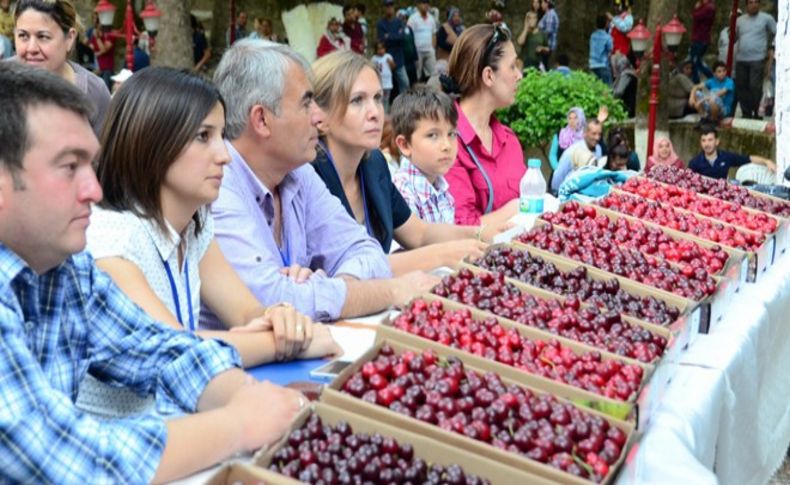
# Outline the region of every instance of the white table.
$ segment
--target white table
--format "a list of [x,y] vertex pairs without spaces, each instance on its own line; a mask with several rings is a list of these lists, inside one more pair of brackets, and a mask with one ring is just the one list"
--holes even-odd
[[744,285],[733,301],[727,314],[709,335],[700,336],[682,355],[674,377],[644,436],[634,459],[621,474],[618,483],[674,483],[765,484],[782,462],[790,439],[790,311],[790,255],[785,254],[756,283]]

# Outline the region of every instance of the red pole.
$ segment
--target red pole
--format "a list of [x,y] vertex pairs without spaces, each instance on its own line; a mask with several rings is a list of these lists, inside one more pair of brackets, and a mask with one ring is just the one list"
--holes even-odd
[[235,0],[230,0],[230,20],[229,43],[229,48],[235,41],[235,16],[236,18],[235,9]]
[[648,136],[647,157],[652,156],[656,125],[657,109],[659,100],[658,97],[658,91],[660,80],[660,67],[662,51],[662,29],[661,24],[657,24],[655,30],[653,48],[653,62],[650,83],[649,114],[648,119]]
[[126,60],[127,68],[131,71],[133,71],[134,64],[133,41],[135,29],[134,18],[134,13],[131,0],[127,0],[126,12],[124,22],[124,29],[126,45]]
[[739,0],[733,0],[733,6],[730,18],[729,29],[729,42],[727,54],[727,59],[726,64],[728,76],[732,77],[732,68],[734,53],[735,35],[737,16],[737,12],[739,4]]

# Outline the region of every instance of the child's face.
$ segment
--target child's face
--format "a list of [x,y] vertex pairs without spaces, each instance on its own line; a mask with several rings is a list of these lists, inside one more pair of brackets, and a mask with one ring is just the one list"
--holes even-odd
[[727,73],[726,67],[720,66],[715,69],[714,74],[715,78],[719,80],[719,81],[723,81],[726,77]]
[[609,170],[614,171],[621,171],[626,170],[627,164],[628,159],[620,157],[614,156],[609,160]]
[[457,131],[455,126],[445,119],[437,120],[427,118],[418,121],[410,141],[406,141],[404,135],[399,135],[399,151],[424,173],[431,183],[448,172],[453,164],[457,154]]
[[384,45],[378,45],[376,49],[377,55],[382,56],[386,53],[386,49]]

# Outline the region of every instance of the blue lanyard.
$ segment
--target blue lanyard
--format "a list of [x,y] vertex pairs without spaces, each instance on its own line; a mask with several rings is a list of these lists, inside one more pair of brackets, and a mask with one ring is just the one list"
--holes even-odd
[[[173,299],[175,304],[176,314],[178,320],[180,324],[184,325],[181,312],[178,292],[172,272],[168,262],[162,259],[169,281]],[[188,305],[188,315],[189,313],[188,329],[191,333],[195,331],[195,324],[191,298],[191,292],[189,280],[188,263],[184,262],[184,267],[186,288]]]
[[[370,220],[367,203],[363,170],[358,169],[358,174],[359,174],[361,190],[363,202],[363,208],[365,220],[365,224],[368,235],[375,238],[370,224]],[[325,153],[332,166],[332,167],[339,179],[339,174],[332,156],[327,146],[323,142],[319,141],[319,144]],[[341,190],[342,188],[342,182],[341,184]]]
[[286,241],[283,241],[284,250],[278,247],[278,251],[280,254],[284,267],[291,267],[291,260],[290,249]]

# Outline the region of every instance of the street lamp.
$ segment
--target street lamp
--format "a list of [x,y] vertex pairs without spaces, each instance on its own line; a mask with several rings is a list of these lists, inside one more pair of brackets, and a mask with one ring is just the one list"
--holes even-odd
[[675,14],[670,22],[667,23],[661,30],[663,37],[663,41],[666,45],[669,51],[674,54],[676,52],[684,33],[686,32],[686,29]]
[[[139,33],[134,21],[134,11],[132,5],[131,0],[127,0],[126,9],[123,26],[123,30],[110,30],[113,24],[116,7],[107,0],[99,0],[95,8],[101,26],[107,30],[109,35],[114,39],[124,39],[126,43],[126,62],[128,70],[133,70],[134,62],[133,40]],[[151,0],[149,0],[145,8],[141,11],[140,15],[143,20],[146,30],[151,35],[152,43],[159,25],[159,20],[162,14]]]
[[649,30],[645,27],[644,23],[641,19],[637,25],[627,35],[631,41],[632,50],[637,58],[637,70],[639,67],[639,63],[644,54],[647,49],[647,46],[651,36]]
[[[652,156],[656,125],[657,106],[659,101],[658,94],[660,79],[661,59],[664,52],[661,44],[666,44],[668,57],[674,59],[677,48],[686,30],[682,23],[678,19],[674,14],[672,20],[665,25],[656,24],[652,57],[652,69],[650,80],[649,114],[648,119],[648,134],[647,157]],[[650,38],[650,33],[641,20],[638,25],[628,35],[631,41],[632,49],[639,59],[647,49],[647,44]]]

